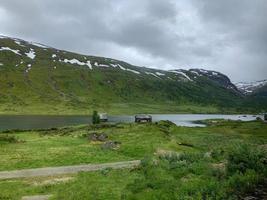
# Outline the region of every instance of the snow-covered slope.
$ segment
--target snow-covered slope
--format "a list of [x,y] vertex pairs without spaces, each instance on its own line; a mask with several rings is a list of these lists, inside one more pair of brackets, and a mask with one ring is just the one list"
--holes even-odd
[[251,94],[265,86],[267,86],[267,80],[260,80],[262,81],[248,82],[240,82],[235,84],[238,89],[243,93],[247,95]]

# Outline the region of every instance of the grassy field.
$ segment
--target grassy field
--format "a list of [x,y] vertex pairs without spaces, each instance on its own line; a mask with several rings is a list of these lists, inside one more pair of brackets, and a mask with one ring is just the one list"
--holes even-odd
[[[131,170],[113,170],[107,169],[99,172],[81,173],[77,175],[68,175],[56,177],[30,178],[0,181],[0,199],[20,199],[23,195],[52,194],[54,199],[238,199],[238,197],[254,189],[266,176],[266,166],[267,124],[260,121],[244,122],[215,120],[206,122],[209,126],[201,128],[178,127],[168,122],[161,122],[154,124],[123,124],[100,126],[81,126],[39,131],[7,132],[0,134],[0,171],[6,170],[69,165],[87,163],[98,163],[129,160],[142,159],[142,163],[139,168]],[[93,133],[103,133],[108,136],[107,141],[117,141],[118,145],[114,148],[103,148],[104,142],[90,140],[88,136]]]
[[[54,104],[42,104],[34,103],[30,105],[20,106],[5,104],[0,104],[0,114],[3,115],[12,114],[35,115],[33,114],[42,115],[92,115],[93,110],[97,110],[101,112],[106,112],[112,115],[134,114],[139,113],[163,114],[170,113],[175,113],[173,114],[182,113],[187,113],[191,114],[197,113],[212,114],[210,113],[217,114],[215,113],[227,114],[242,113],[238,110],[229,108],[225,109],[217,106],[206,106],[195,104],[182,105],[167,103],[169,104],[161,104],[129,103],[108,103],[99,105],[99,107],[89,106],[85,106],[69,107],[61,103],[57,103],[57,107],[54,107]],[[254,113],[248,110],[246,113]]]

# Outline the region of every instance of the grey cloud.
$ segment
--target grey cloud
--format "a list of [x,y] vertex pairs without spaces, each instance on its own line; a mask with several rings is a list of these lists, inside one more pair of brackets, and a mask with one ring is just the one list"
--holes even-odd
[[200,15],[208,24],[214,32],[218,31],[228,35],[229,39],[234,43],[241,43],[238,45],[244,45],[244,48],[255,48],[256,51],[262,51],[267,54],[267,23],[266,18],[267,2],[264,0],[257,0],[253,1],[245,0],[233,0],[217,1],[207,0],[202,3],[199,10]]
[[150,15],[158,19],[159,20],[163,20],[161,19],[168,20],[175,20],[175,18],[178,13],[177,14],[177,9],[174,3],[170,1],[154,0],[153,3],[149,3],[147,6],[147,10]]
[[[222,64],[221,68],[228,66],[232,68],[228,70],[231,77],[237,80],[251,79],[266,79],[267,75],[267,67],[266,63],[267,59],[267,23],[266,18],[267,2],[264,0],[257,0],[253,1],[245,0],[230,0],[220,1],[208,0],[200,2],[194,0],[195,5],[199,7],[199,16],[204,23],[204,25],[208,31],[213,33],[213,38],[218,38],[220,35],[223,36],[223,43],[220,51],[220,55],[224,57],[224,60],[219,61],[220,57],[218,55],[217,63]],[[235,49],[235,51],[230,53],[236,56],[231,56],[226,51],[230,48]],[[222,55],[228,55],[226,58]]]

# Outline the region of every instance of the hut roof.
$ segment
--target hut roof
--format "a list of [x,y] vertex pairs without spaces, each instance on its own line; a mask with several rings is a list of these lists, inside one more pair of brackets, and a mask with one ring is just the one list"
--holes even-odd
[[107,118],[107,113],[99,113],[99,117],[102,118]]
[[135,119],[136,118],[149,119],[153,117],[151,115],[143,114],[137,114],[139,115],[135,115]]

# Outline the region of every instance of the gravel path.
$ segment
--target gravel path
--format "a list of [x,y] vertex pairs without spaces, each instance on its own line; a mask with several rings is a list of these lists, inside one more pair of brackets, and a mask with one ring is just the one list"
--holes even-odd
[[63,174],[70,174],[77,173],[83,171],[93,171],[102,170],[108,168],[116,169],[125,168],[131,168],[139,165],[140,164],[140,160],[135,160],[131,161],[127,161],[110,163],[96,164],[76,165],[72,166],[54,167],[41,168],[31,169],[18,170],[10,171],[1,171],[0,174],[0,180],[3,179],[24,178],[30,177],[47,176],[51,176]]
[[51,195],[37,195],[33,196],[26,196],[22,197],[22,200],[47,200],[51,197],[53,196]]

